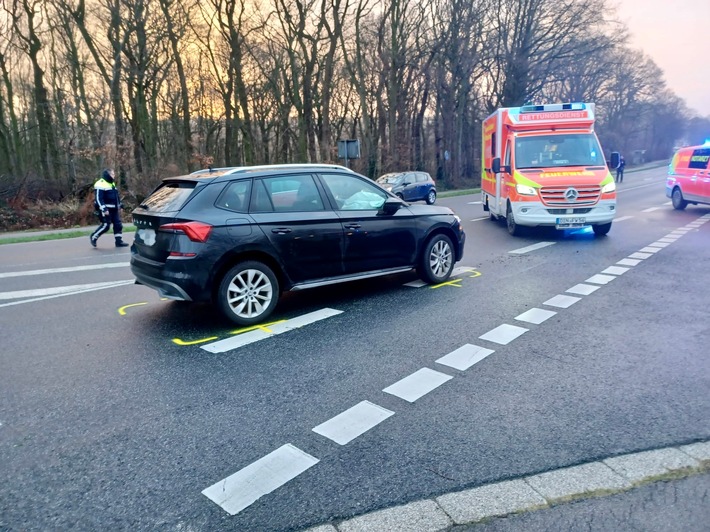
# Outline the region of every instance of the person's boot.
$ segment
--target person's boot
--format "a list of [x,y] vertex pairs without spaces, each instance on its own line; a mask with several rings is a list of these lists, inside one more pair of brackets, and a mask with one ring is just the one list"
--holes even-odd
[[93,235],[90,235],[90,240],[91,244],[93,247],[97,247],[97,239],[95,239]]
[[129,245],[129,244],[124,242],[121,238],[117,238],[115,241],[115,246],[118,247],[128,247]]

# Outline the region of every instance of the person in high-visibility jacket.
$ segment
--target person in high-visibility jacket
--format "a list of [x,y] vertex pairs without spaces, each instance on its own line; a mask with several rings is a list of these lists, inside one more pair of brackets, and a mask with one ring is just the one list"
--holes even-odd
[[114,169],[105,169],[102,174],[102,178],[97,181],[94,186],[94,206],[102,224],[90,235],[91,246],[96,247],[98,238],[102,235],[107,232],[112,224],[116,247],[127,247],[129,244],[123,241],[122,234],[123,227],[120,216],[121,203],[119,193],[114,182],[115,174]]

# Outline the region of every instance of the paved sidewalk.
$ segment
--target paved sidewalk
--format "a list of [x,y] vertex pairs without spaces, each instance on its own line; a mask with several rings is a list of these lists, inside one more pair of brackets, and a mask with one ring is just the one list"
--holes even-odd
[[[707,502],[710,492],[710,441],[617,456],[598,461],[487,485],[370,513],[347,520],[325,524],[310,528],[307,532],[430,532],[463,529],[476,530],[475,523],[486,523],[495,518],[529,513],[541,510],[549,511],[572,501],[587,500],[609,505],[613,501],[603,501],[612,495],[623,500],[639,496],[634,492],[639,488],[664,481],[678,482],[682,479],[698,477],[697,501],[691,500],[686,503],[697,522],[707,524],[706,530],[710,530],[710,506]],[[610,521],[601,528],[586,522],[585,530],[621,530],[625,528]],[[701,530],[682,522],[674,522],[678,530]],[[554,529],[541,517],[540,529]]]

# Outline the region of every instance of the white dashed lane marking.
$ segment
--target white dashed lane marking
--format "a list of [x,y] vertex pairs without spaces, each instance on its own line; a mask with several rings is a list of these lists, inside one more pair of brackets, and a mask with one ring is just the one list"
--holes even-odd
[[623,217],[615,218],[614,218],[613,222],[616,223],[630,219],[635,218],[632,216],[621,216]]
[[557,314],[556,312],[537,308],[533,308],[517,316],[515,319],[519,321],[530,322],[528,323],[538,324],[542,323],[551,317]]
[[234,349],[280,334],[299,328],[342,313],[342,311],[327,308],[288,320],[284,322],[271,325],[267,328],[260,329],[233,336],[229,338],[201,346],[202,349],[212,353],[222,353]]
[[237,514],[263,496],[273,491],[319,462],[319,460],[290,444],[287,444],[267,455],[230,476],[216,483],[202,491],[204,495],[221,507],[231,515]]
[[580,295],[588,295],[599,289],[601,287],[580,283],[566,290],[565,292]]
[[659,251],[660,251],[661,248],[648,246],[638,250],[642,253],[655,253]]
[[461,371],[465,371],[491,354],[496,351],[472,344],[466,344],[461,347],[436,360],[437,363],[448,366]]
[[629,258],[636,259],[646,259],[653,255],[650,253],[643,253],[637,252],[630,255],[629,254]]
[[641,211],[642,212],[646,213],[651,212],[662,209],[664,207],[650,207],[652,208],[648,208]]
[[525,328],[507,324],[503,324],[482,335],[478,338],[485,340],[494,342],[502,345],[506,345],[520,336],[529,330]]
[[449,375],[426,368],[423,368],[384,389],[383,392],[393,395],[412,403],[453,378]]
[[612,281],[617,278],[615,276],[609,275],[596,274],[585,281],[586,282],[604,285]]
[[623,266],[634,266],[638,265],[641,261],[642,260],[636,259],[631,259],[627,258],[619,261],[616,264]]
[[621,275],[628,271],[630,268],[621,267],[617,266],[611,266],[600,272],[603,274],[617,275]]
[[363,401],[312,429],[312,431],[325,437],[341,445],[344,445],[371,429],[394,414],[395,413],[380,406],[367,401]]
[[582,299],[578,297],[569,296],[560,294],[544,302],[545,305],[552,306],[560,308],[567,308]]
[[510,251],[508,252],[511,254],[523,254],[546,247],[550,246],[555,244],[555,242],[541,242],[522,248]]

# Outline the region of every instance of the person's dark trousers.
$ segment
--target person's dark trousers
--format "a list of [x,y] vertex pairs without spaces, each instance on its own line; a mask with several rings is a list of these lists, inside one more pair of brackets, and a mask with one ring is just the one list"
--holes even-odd
[[129,245],[122,241],[122,224],[120,217],[119,209],[115,208],[108,208],[108,216],[99,215],[101,225],[91,234],[90,239],[93,246],[96,246],[96,243],[99,237],[107,232],[112,224],[116,247],[122,247]]
[[620,183],[623,182],[623,170],[617,170],[616,181]]

